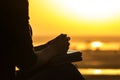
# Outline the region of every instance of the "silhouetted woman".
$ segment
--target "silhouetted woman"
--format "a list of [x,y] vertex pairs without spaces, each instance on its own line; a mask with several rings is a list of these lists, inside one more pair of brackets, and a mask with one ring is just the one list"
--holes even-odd
[[[0,3],[0,25],[1,27],[0,31],[1,39],[0,37],[1,46],[0,51],[1,49],[0,60],[0,80],[52,80],[84,80],[80,73],[79,73],[75,67],[75,66],[70,63],[62,64],[58,66],[53,66],[52,64],[49,66],[47,65],[51,59],[55,57],[66,53],[69,47],[69,42],[70,38],[67,35],[63,34],[62,34],[58,36],[54,39],[43,45],[41,45],[39,53],[35,53],[32,43],[31,35],[31,31],[29,26],[28,1],[26,0],[1,0]],[[16,73],[15,68],[16,65],[20,70]]]

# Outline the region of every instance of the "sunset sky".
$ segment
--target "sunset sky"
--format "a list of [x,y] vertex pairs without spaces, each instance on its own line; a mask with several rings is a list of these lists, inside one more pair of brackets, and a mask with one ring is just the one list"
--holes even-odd
[[84,36],[120,36],[120,0],[29,0],[29,7],[30,23],[33,29],[33,34],[42,36],[45,35],[57,35],[61,33],[65,33],[69,35]]

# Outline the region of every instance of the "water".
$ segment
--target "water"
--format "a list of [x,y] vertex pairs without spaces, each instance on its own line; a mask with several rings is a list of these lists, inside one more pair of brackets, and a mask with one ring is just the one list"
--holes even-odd
[[[95,49],[104,50],[120,50],[120,37],[85,37],[75,36],[71,36],[70,45],[70,49],[83,50],[87,50],[85,49],[90,50],[97,50]],[[34,45],[36,45],[43,44],[56,37],[57,36],[35,36],[34,35],[33,40]],[[99,44],[92,44],[96,42],[99,42]]]
[[119,63],[120,59],[120,51],[112,51],[108,50],[110,51],[82,51],[82,55],[83,61],[74,63],[77,67],[82,68],[98,68],[107,69],[105,68],[110,69],[119,69],[120,67],[120,61]]
[[120,80],[120,61],[119,63],[120,59],[120,51],[84,51],[82,52],[83,56],[83,61],[79,62],[72,63],[75,64],[76,67],[78,67],[78,69],[81,73],[86,79],[87,80]]
[[[87,80],[120,80],[120,61],[119,63],[120,59],[120,37],[112,38],[114,37],[93,37],[95,38],[87,37],[72,37],[70,48],[71,49],[76,50],[80,50],[82,53],[83,61],[77,62],[72,63],[78,68],[78,69],[85,78]],[[39,37],[35,38],[34,39],[35,44],[38,44],[45,43],[55,37],[41,37],[37,38]],[[99,41],[104,44],[98,48],[98,47],[96,48],[95,46],[94,50],[96,51],[92,51],[91,48],[91,47],[90,43],[95,41]],[[89,50],[84,50],[87,49]]]
[[87,80],[120,80],[120,76],[114,75],[108,76],[110,75],[84,75],[84,78]]

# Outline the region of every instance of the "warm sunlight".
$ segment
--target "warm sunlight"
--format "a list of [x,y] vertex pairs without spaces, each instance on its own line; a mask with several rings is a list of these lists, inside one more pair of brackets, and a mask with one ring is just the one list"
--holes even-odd
[[120,26],[120,0],[30,0],[30,21],[31,24],[34,32],[34,35],[55,35],[61,33],[66,33],[71,35],[88,36],[119,36],[120,34],[120,30],[119,32]]
[[86,69],[77,69],[80,70],[81,73],[85,75],[120,75],[120,69],[97,69],[90,68]]
[[92,50],[98,50],[102,47],[102,43],[99,41],[95,41],[91,43],[91,46]]
[[98,69],[94,70],[93,73],[97,75],[97,74],[101,74],[102,70]]
[[[78,19],[82,17],[82,18],[90,20],[92,19],[92,20],[96,19],[95,20],[97,19],[102,20],[100,19],[104,20],[102,19],[108,19],[109,17],[113,17],[113,15],[115,15],[119,12],[120,12],[120,11],[117,11],[120,9],[119,3],[120,5],[120,1],[118,0],[114,1],[116,0],[48,0],[47,3],[52,6],[49,7],[53,7],[51,8],[61,13],[66,15],[66,13],[68,17],[73,17],[77,19],[78,17]],[[43,1],[46,2],[46,0]]]
[[96,42],[92,42],[91,45],[91,46],[96,48],[97,47],[101,47],[102,45],[102,43],[98,41],[94,41]]

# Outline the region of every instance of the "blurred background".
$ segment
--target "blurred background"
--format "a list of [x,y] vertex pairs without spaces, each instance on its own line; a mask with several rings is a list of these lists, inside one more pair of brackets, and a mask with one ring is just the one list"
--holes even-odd
[[64,33],[71,37],[70,45],[70,49],[74,50],[78,50],[82,52],[83,54],[83,61],[72,63],[75,64],[79,71],[83,74],[86,79],[87,80],[120,80],[120,52],[120,0],[29,0],[29,7],[30,23],[32,27],[33,31],[33,44],[36,45],[43,44],[59,35],[59,34]]

